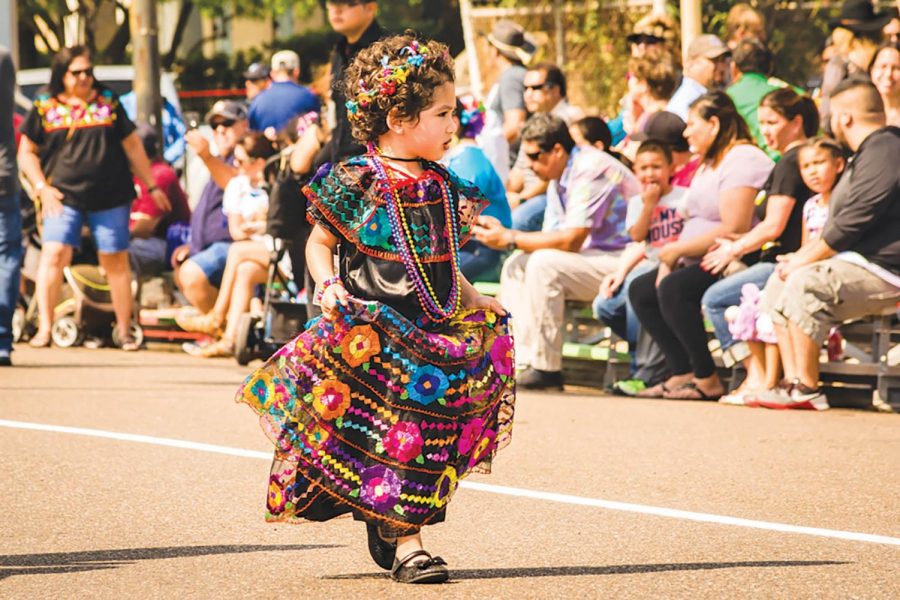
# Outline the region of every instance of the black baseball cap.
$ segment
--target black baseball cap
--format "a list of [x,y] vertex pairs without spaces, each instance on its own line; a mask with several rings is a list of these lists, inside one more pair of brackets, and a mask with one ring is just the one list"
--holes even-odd
[[665,144],[673,151],[682,152],[689,150],[689,145],[683,134],[686,124],[678,115],[667,111],[659,111],[649,117],[643,129],[630,136],[632,140],[640,142],[652,140]]
[[270,71],[269,67],[265,63],[259,62],[253,62],[243,74],[244,80],[254,81],[266,79],[269,77]]

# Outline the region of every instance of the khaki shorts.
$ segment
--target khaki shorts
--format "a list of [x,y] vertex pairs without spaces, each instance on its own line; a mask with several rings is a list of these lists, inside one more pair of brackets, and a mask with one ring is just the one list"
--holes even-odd
[[817,343],[823,343],[832,327],[843,322],[881,313],[895,307],[900,298],[900,290],[864,268],[843,260],[833,258],[808,265],[794,272],[785,280],[781,280],[776,273],[768,280],[759,305],[759,310],[770,315],[775,325],[785,326],[789,320],[799,326],[802,331]]

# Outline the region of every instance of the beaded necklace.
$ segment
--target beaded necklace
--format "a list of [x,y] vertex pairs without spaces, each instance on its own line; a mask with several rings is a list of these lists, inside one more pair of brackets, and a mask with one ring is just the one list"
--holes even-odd
[[[452,197],[448,182],[442,178],[441,184],[445,221],[449,229],[450,257],[452,274],[450,291],[446,302],[442,305],[431,282],[428,278],[422,261],[415,249],[410,228],[403,210],[398,192],[392,185],[389,176],[382,163],[374,155],[370,155],[369,159],[380,185],[386,205],[389,223],[404,266],[414,285],[419,302],[429,318],[438,323],[447,320],[458,311],[461,299],[459,288],[459,232],[453,212]],[[417,198],[424,199],[425,192],[423,184],[417,178],[416,185]]]

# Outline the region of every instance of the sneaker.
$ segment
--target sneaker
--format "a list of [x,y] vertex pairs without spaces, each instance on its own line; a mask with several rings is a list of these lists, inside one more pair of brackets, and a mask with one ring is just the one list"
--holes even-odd
[[762,403],[784,404],[790,402],[790,395],[793,388],[797,382],[783,379],[774,388],[767,390],[749,393],[744,396],[744,406],[757,408],[765,405]]
[[561,371],[546,371],[535,369],[530,367],[517,376],[516,381],[517,387],[533,390],[563,390],[563,379]]
[[5,351],[0,351],[0,367],[7,367],[12,366],[12,362],[10,353]]
[[718,399],[718,403],[734,406],[742,406],[746,405],[747,394],[740,392],[734,392],[732,393],[723,395]]
[[796,381],[792,387],[786,398],[780,397],[776,397],[770,400],[768,398],[762,399],[758,399],[758,405],[765,408],[780,410],[787,409],[810,410],[822,411],[830,408],[825,393],[819,388],[810,388]]
[[639,393],[647,388],[647,383],[640,379],[628,379],[616,381],[610,386],[609,391],[611,393],[618,396],[635,397]]

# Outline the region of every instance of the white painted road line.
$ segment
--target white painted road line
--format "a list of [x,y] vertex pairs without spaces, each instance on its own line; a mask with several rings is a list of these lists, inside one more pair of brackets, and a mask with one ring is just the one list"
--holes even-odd
[[[704,513],[598,499],[467,481],[462,481],[460,487],[488,493],[627,512],[716,524],[861,542],[900,546],[900,538],[856,532],[801,526]],[[0,427],[46,432],[61,433],[132,442],[240,457],[271,460],[272,453],[167,438],[83,428],[4,420],[0,419]]]

